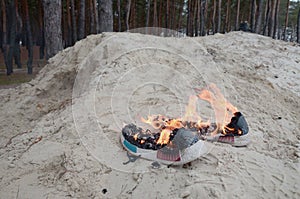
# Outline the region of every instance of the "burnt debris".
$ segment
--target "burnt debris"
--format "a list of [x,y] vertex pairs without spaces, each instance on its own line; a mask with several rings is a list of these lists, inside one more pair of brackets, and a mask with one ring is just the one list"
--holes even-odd
[[130,143],[142,149],[160,150],[167,150],[175,152],[173,159],[177,158],[177,150],[183,150],[191,146],[197,142],[201,139],[205,140],[205,137],[213,132],[219,127],[218,132],[229,136],[239,136],[247,134],[249,130],[247,122],[244,117],[240,112],[236,112],[231,119],[230,123],[226,125],[224,129],[222,129],[214,123],[201,127],[197,126],[195,122],[185,121],[180,121],[184,127],[176,128],[171,131],[168,143],[164,144],[158,143],[162,130],[166,128],[165,126],[162,126],[154,132],[148,129],[144,129],[133,124],[129,124],[123,127],[122,132],[125,139]]
[[174,129],[170,134],[170,136],[168,144],[161,144],[157,143],[160,136],[161,130],[156,130],[159,132],[152,132],[148,129],[144,130],[142,128],[138,127],[134,124],[128,124],[122,129],[122,133],[125,139],[132,144],[140,148],[145,149],[157,150],[167,147],[173,149],[178,149],[182,150],[194,144],[199,140],[199,136],[208,134],[208,133],[213,131],[217,127],[214,125],[208,126],[200,129],[196,129],[193,124],[187,124],[185,128]]
[[225,129],[226,133],[226,135],[230,135],[234,136],[238,135],[238,136],[247,134],[249,130],[249,128],[246,120],[243,115],[239,112],[235,112],[237,113],[234,113],[234,117],[231,118],[231,122],[227,125],[225,126],[230,128],[229,129],[231,130]]
[[[162,148],[166,146],[166,144],[157,144],[157,142],[160,136],[160,132],[154,133],[153,133],[148,129],[145,130],[145,132],[142,128],[138,127],[134,124],[128,124],[122,129],[122,133],[125,139],[132,144],[140,148],[144,149],[148,149],[157,150]],[[170,135],[170,141],[173,140],[174,136],[176,135],[176,131],[174,130]]]

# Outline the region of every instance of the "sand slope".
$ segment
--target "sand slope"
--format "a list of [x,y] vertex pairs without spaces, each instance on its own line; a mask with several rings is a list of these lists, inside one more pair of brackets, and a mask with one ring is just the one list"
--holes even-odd
[[[1,111],[0,128],[0,198],[167,198],[300,198],[299,170],[300,144],[300,46],[249,33],[235,32],[224,35],[218,34],[213,36],[196,38],[165,38],[138,34],[114,33],[90,36],[56,55],[34,80],[13,89],[0,90]],[[119,132],[123,122],[137,121],[138,117],[153,113],[167,114],[171,116],[179,116],[183,111],[189,95],[194,94],[193,87],[201,88],[208,83],[216,83],[225,95],[245,116],[249,124],[252,144],[246,148],[236,148],[220,143],[208,144],[209,153],[193,162],[191,167],[187,168],[162,166],[158,169],[153,169],[150,162],[139,158],[136,162],[123,165],[128,159],[119,142]],[[213,114],[209,105],[200,102],[201,114],[209,117]]]

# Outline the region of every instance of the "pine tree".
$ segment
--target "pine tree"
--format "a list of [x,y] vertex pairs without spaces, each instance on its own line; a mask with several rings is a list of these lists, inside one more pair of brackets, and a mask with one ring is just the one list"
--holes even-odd
[[99,18],[100,16],[99,24],[100,22],[99,28],[99,32],[112,32],[113,30],[113,17],[112,4],[112,0],[100,0],[99,9],[100,9]]
[[240,8],[240,0],[237,0],[236,17],[235,26],[235,30],[239,30],[239,25],[240,21],[239,23]]
[[290,2],[291,1],[287,0],[286,10],[285,23],[283,35],[283,39],[286,40],[287,40],[287,32],[288,22],[289,10]]
[[26,0],[22,0],[22,5],[24,6],[25,16],[26,34],[26,36],[27,40],[26,45],[28,52],[27,70],[28,75],[29,74],[32,74],[33,70],[32,72],[33,53],[33,43],[31,27],[29,15],[28,1]]
[[43,0],[44,14],[44,29],[46,49],[46,59],[48,59],[52,57],[58,52],[63,49],[62,40],[62,35],[61,24],[62,18],[61,13],[62,15],[61,8],[61,0]]
[[80,40],[84,38],[85,38],[85,4],[86,6],[85,0],[80,0],[80,8],[78,20],[78,40]]
[[255,26],[255,32],[259,34],[261,30],[262,19],[263,11],[263,0],[259,0],[257,12],[258,12],[258,15]]
[[300,6],[299,8],[297,20],[297,42],[300,43]]

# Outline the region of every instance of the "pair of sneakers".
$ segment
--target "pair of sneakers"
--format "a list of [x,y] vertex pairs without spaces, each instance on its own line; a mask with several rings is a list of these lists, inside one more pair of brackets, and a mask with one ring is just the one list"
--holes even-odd
[[231,144],[232,146],[241,147],[246,146],[251,142],[248,136],[248,134],[238,136],[226,135],[220,134],[216,134],[218,135],[211,136],[207,136],[206,139],[207,141],[216,142],[214,141],[225,143]]

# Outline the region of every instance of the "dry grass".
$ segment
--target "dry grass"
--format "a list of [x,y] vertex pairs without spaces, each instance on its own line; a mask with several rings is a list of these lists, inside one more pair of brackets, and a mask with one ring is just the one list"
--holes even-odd
[[0,89],[6,88],[10,88],[15,87],[22,83],[28,82],[35,77],[39,70],[41,70],[46,63],[46,61],[45,60],[41,60],[39,61],[34,63],[33,66],[33,74],[29,75],[27,73],[27,69],[25,65],[24,64],[22,69],[17,69],[15,65],[14,67],[14,71],[11,75],[7,76],[5,66],[0,66]]
[[26,73],[14,73],[8,76],[7,77],[6,73],[0,73],[0,86],[11,85],[17,85],[26,82],[30,81],[34,76],[35,75],[29,75],[25,72]]
[[34,46],[33,51],[33,74],[28,76],[27,72],[27,68],[26,66],[28,57],[27,55],[27,51],[26,47],[22,46],[21,48],[21,52],[20,56],[22,65],[22,69],[17,69],[16,65],[12,66],[14,67],[14,73],[9,76],[6,75],[6,68],[2,52],[0,50],[0,89],[5,88],[9,88],[17,86],[22,83],[27,82],[28,82],[32,79],[33,79],[40,69],[42,69],[45,64],[46,64],[46,60],[43,60],[39,59],[39,48],[38,46]]

